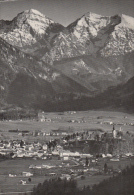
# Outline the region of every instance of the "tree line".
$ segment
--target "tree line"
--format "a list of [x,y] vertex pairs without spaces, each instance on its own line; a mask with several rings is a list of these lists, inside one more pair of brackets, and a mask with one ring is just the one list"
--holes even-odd
[[133,166],[125,168],[122,172],[117,175],[110,178],[106,180],[104,180],[98,184],[93,186],[92,189],[89,186],[85,187],[84,185],[83,189],[79,189],[75,180],[71,179],[69,180],[65,179],[63,180],[59,178],[47,180],[45,180],[42,184],[40,183],[35,187],[33,189],[33,193],[32,191],[31,195],[82,195],[114,195],[133,195],[134,193],[134,164]]

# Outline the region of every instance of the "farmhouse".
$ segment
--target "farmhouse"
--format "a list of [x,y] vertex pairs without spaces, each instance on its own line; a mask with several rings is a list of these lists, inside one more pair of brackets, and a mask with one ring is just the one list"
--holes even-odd
[[23,177],[28,177],[33,176],[33,174],[29,172],[22,172]]
[[71,157],[80,157],[80,153],[78,152],[62,151],[64,152],[60,152],[60,157],[64,159],[64,160],[68,160],[70,156]]
[[62,128],[64,129],[60,128],[59,129],[53,130],[51,130],[51,134],[54,135],[59,136],[57,135],[61,135],[65,136],[73,132],[69,129],[66,129]]
[[43,122],[51,122],[51,119],[46,117],[46,113],[42,112],[39,112],[38,115],[38,121]]
[[16,177],[18,175],[9,174],[9,177]]

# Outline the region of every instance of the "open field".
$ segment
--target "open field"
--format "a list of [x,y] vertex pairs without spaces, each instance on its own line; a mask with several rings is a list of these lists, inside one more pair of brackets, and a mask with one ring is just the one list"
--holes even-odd
[[[76,132],[81,131],[88,129],[97,129],[97,128],[101,129],[105,131],[112,131],[112,127],[113,126],[108,123],[110,122],[114,123],[117,130],[119,130],[121,126],[123,132],[129,131],[134,133],[134,126],[133,126],[129,124],[134,124],[134,115],[118,112],[98,111],[78,111],[80,112],[76,112],[72,113],[71,112],[59,113],[45,113],[46,117],[51,119],[51,122],[44,122],[32,120],[32,121],[25,120],[23,121],[0,121],[0,135],[2,134],[5,139],[22,139],[22,136],[17,134],[18,133],[9,133],[8,130],[13,130],[17,129],[22,130],[29,130],[30,132],[39,131],[45,132],[49,132],[52,130],[60,128],[60,129],[65,128],[72,129]],[[32,140],[30,141],[39,140],[45,138],[39,137],[33,138],[29,136],[24,137],[26,138],[23,137],[23,139]],[[70,121],[74,121],[75,122],[70,122]]]
[[[63,168],[61,172],[61,169],[57,166],[59,165],[63,165],[63,161],[61,160],[43,160],[23,159],[13,159],[15,160],[11,160],[1,161],[0,164],[0,192],[23,192],[32,190],[35,184],[36,185],[41,182],[41,183],[46,179],[48,179],[52,177],[47,173],[56,172],[60,174],[64,173]],[[127,165],[130,166],[130,164],[134,164],[134,158],[130,158],[126,159],[122,159],[118,162],[112,162],[107,159],[102,159],[97,163],[99,164],[93,167],[97,168],[102,169],[104,165],[105,161],[107,163],[108,167],[112,167],[117,170],[120,166],[123,170],[123,168],[127,166]],[[25,171],[33,173],[32,172],[32,170],[28,168],[31,164],[35,165],[39,165],[43,164],[47,165],[56,166],[55,168],[49,169],[50,170],[45,169],[45,175],[44,173],[32,176],[31,178],[31,182],[28,182],[28,177],[23,176],[21,173]],[[79,178],[77,179],[78,185],[80,188],[84,186],[89,185],[91,186],[98,183],[104,179],[105,179],[111,176],[109,175],[93,175],[93,176],[86,174],[85,179],[83,180]],[[28,183],[25,185],[20,184],[20,180],[24,180]],[[17,176],[15,177],[9,177],[9,174],[13,174]],[[69,170],[74,164],[72,163],[67,169]],[[65,166],[68,162],[64,163]]]
[[[32,181],[30,182],[28,182],[28,178],[30,177],[26,177],[22,175],[22,172],[32,172],[32,170],[28,168],[31,164],[36,165],[48,164],[49,165],[56,165],[63,163],[60,161],[51,160],[51,162],[49,161],[42,160],[24,159],[14,159],[16,160],[11,160],[1,161],[0,164],[0,192],[23,192],[28,191],[32,189],[34,185],[36,185],[41,182],[42,182],[46,179],[50,178],[50,175],[49,177],[42,174],[43,175],[36,175],[31,177]],[[25,185],[20,184],[20,180],[24,180],[27,181],[27,184]],[[9,177],[9,173],[10,174],[16,175],[16,177]],[[46,171],[47,173],[47,170]]]

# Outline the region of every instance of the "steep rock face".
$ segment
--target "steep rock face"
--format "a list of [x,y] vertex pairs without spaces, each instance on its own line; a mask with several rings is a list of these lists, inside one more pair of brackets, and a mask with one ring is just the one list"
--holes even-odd
[[73,57],[84,55],[91,55],[95,54],[101,49],[104,47],[110,35],[114,30],[115,26],[120,23],[121,19],[119,16],[107,17],[102,17],[102,16],[90,13],[85,14],[87,15],[82,16],[82,17],[71,24],[62,32],[60,32],[59,36],[57,36],[53,44],[53,48],[45,55],[44,55],[42,59],[48,63],[53,63],[53,61],[58,61],[64,58],[68,58]]
[[9,44],[2,39],[0,39],[0,48],[1,46],[0,55],[0,79],[1,77],[0,83],[1,101],[5,100],[7,102],[11,104],[15,104],[18,106],[33,106],[38,103],[39,99],[49,99],[57,94],[63,93],[67,94],[72,93],[84,93],[86,94],[91,92],[81,85],[54,68],[46,64],[42,61],[37,60],[36,58],[28,54],[26,54],[14,47]]
[[101,55],[107,57],[107,56],[111,56],[126,55],[124,54],[129,53],[133,51],[134,51],[134,18],[124,15],[122,15],[121,20],[122,22],[118,25],[116,26],[114,31],[111,34],[107,43],[105,47],[102,49],[101,54]]
[[67,75],[78,83],[82,83],[85,87],[89,89],[94,93],[99,93],[105,90],[110,86],[115,86],[121,83],[124,83],[134,75],[134,64],[133,60],[134,54],[134,44],[133,39],[134,33],[131,25],[126,24],[126,19],[125,23],[122,16],[122,23],[119,16],[108,17],[104,17],[96,14],[90,13],[86,14],[67,27],[66,31],[61,32],[56,38],[54,42],[53,47],[50,51],[43,56],[43,60],[52,65],[63,73]]
[[32,9],[31,10],[27,10],[21,13],[15,18],[10,22],[8,21],[0,21],[0,37],[7,41],[10,44],[17,47],[23,51],[24,51],[28,53],[32,53],[34,55],[38,55],[41,50],[43,54],[51,48],[51,41],[54,36],[60,31],[63,29],[63,26],[57,23],[56,23],[47,17],[36,10]]

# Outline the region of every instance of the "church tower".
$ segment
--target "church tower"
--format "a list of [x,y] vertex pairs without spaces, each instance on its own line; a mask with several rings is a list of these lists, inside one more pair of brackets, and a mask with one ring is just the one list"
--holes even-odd
[[113,124],[113,129],[112,134],[113,132],[113,138],[116,138],[117,134],[117,130],[116,132],[115,127]]

